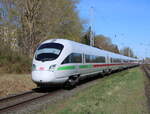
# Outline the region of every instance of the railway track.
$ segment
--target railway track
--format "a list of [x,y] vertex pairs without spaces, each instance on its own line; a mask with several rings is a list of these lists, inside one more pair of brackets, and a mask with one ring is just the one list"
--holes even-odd
[[150,65],[147,65],[148,70],[150,71]]
[[[147,102],[149,108],[150,107],[150,65],[146,64],[148,65],[142,65],[142,67],[141,67],[144,72],[146,77],[147,77],[144,83],[145,85],[145,94],[147,98]],[[149,113],[150,112],[150,108],[147,109],[149,109]]]
[[[58,90],[53,91],[52,89],[52,92],[48,93],[50,92],[44,92],[46,93],[40,92],[42,93],[34,91],[30,91],[20,94],[5,98],[1,99],[0,100],[0,114],[5,113],[11,113],[11,111],[14,111],[20,108],[21,107],[22,107],[36,100],[39,100],[45,97],[51,96],[58,92]],[[61,91],[60,89],[59,92]]]
[[150,65],[143,65],[142,67],[147,77],[150,79]]

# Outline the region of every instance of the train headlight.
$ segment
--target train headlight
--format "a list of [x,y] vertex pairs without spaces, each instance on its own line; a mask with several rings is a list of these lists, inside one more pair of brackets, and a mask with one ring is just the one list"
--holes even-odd
[[54,69],[56,66],[56,64],[52,65],[49,67],[49,70],[54,70]]
[[32,64],[32,71],[36,70],[36,65],[34,64]]

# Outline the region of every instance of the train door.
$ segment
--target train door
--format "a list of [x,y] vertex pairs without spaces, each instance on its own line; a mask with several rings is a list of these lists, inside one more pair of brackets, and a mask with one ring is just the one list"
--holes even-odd
[[108,72],[110,68],[110,59],[109,55],[107,55],[106,60],[106,68]]
[[81,77],[87,76],[85,75],[88,74],[89,71],[88,66],[86,63],[85,58],[85,54],[83,52],[82,57],[82,62],[79,66],[79,69],[78,69],[81,75]]
[[80,54],[80,60],[81,58],[80,63],[77,63],[76,66],[75,70],[76,74],[79,74],[80,76],[81,72],[80,67],[83,61],[83,54]]

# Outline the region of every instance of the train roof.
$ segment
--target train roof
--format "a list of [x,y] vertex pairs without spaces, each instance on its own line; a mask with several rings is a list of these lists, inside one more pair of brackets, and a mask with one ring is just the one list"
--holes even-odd
[[[59,38],[55,39],[53,39],[47,40],[41,43],[41,44],[48,43],[59,43],[64,45],[65,46],[71,47],[75,50],[77,51],[80,50],[85,51],[85,48],[87,53],[87,50],[90,54],[94,53],[95,55],[95,51],[102,51],[100,52],[107,54],[112,56],[110,57],[120,58],[130,60],[138,60],[138,59],[130,57],[129,57],[122,55],[111,52],[101,49],[87,45],[83,44],[73,41],[65,39]],[[78,47],[80,48],[77,48]]]

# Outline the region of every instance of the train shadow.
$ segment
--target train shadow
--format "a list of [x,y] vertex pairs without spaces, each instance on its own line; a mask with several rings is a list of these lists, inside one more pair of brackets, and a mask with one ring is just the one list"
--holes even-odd
[[38,93],[48,93],[60,90],[61,89],[63,88],[61,87],[58,86],[54,87],[38,87],[31,90]]

